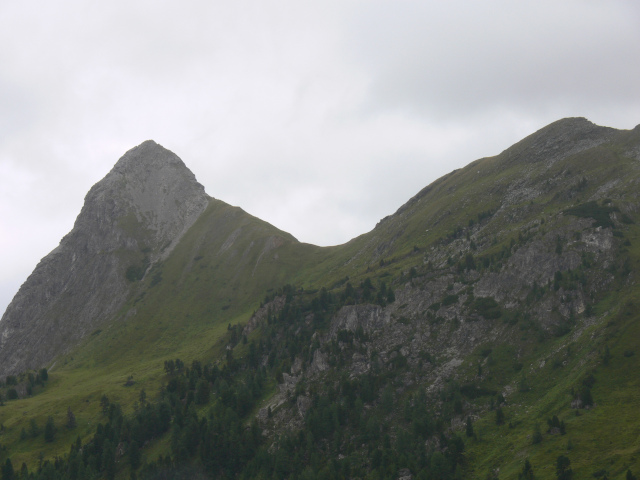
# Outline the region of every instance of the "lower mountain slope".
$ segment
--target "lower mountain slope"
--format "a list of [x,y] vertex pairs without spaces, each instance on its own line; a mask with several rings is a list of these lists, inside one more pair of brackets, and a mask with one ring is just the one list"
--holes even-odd
[[[2,393],[23,389],[0,409],[5,474],[23,464],[37,478],[421,478],[632,478],[640,474],[637,377],[640,372],[637,280],[640,263],[640,126],[628,132],[600,127],[582,119],[564,119],[542,129],[497,156],[479,160],[432,183],[370,232],[338,247],[321,248],[305,244],[238,209],[213,199],[168,255],[154,263],[142,278],[129,283],[130,295],[111,319],[47,370],[7,379]],[[48,417],[59,427],[52,441],[45,439]]]

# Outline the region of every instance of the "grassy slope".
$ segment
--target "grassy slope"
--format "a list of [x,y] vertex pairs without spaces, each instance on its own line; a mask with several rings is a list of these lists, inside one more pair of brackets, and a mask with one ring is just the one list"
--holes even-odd
[[[640,470],[640,425],[637,414],[640,404],[639,384],[640,372],[639,344],[640,330],[639,313],[640,295],[634,283],[618,283],[598,304],[595,317],[580,329],[567,336],[534,345],[535,351],[524,360],[531,391],[510,396],[505,412],[507,420],[511,425],[496,426],[493,413],[486,414],[477,424],[480,439],[469,441],[469,459],[477,478],[484,478],[489,471],[500,468],[500,478],[516,478],[526,458],[530,459],[538,478],[555,478],[555,459],[562,454],[570,458],[576,478],[588,478],[599,471],[605,470],[610,478],[623,478],[628,467],[636,473]],[[582,379],[591,372],[596,379],[592,392],[597,405],[594,409],[577,411],[571,408],[572,391],[579,388]],[[629,248],[630,259],[636,270],[640,264],[640,227],[633,225],[624,234],[633,247]],[[548,435],[546,420],[556,415],[567,424],[567,435]],[[543,433],[543,442],[534,445],[531,438],[537,423]],[[497,383],[507,383],[517,375],[506,371]],[[605,346],[609,347],[612,357],[606,366],[603,361]]]
[[[340,247],[322,248],[298,243],[291,236],[235,208],[215,200],[168,259],[148,273],[114,323],[86,340],[83,345],[57,362],[45,390],[31,398],[9,402],[0,411],[0,420],[5,426],[1,440],[14,464],[35,463],[40,452],[46,457],[64,453],[77,435],[88,437],[100,420],[99,401],[104,392],[130,410],[143,387],[152,399],[163,375],[162,363],[166,358],[216,359],[223,349],[218,341],[228,323],[245,322],[267,292],[287,282],[315,289],[348,276],[354,284],[367,275],[389,275],[390,279],[423,262],[424,252],[457,226],[464,226],[482,212],[498,209],[509,185],[524,175],[543,175],[551,179],[548,189],[535,199],[503,207],[485,227],[485,236],[496,236],[496,246],[485,245],[486,251],[497,250],[527,222],[542,215],[549,219],[568,206],[585,201],[612,178],[627,179],[611,193],[621,198],[635,193],[636,166],[620,155],[626,145],[638,141],[638,131],[621,135],[615,145],[597,148],[554,165],[509,163],[508,156],[529,146],[527,139],[498,157],[482,159],[435,182],[372,231]],[[504,412],[514,428],[495,426],[491,412],[476,422],[479,439],[468,442],[468,456],[474,475],[483,479],[489,469],[501,467],[500,478],[513,478],[527,456],[542,479],[552,477],[555,458],[562,452],[570,456],[575,471],[581,478],[591,475],[594,466],[610,462],[609,473],[620,477],[627,465],[640,465],[636,459],[640,427],[634,415],[640,406],[637,383],[640,366],[640,351],[625,357],[624,352],[635,351],[640,327],[635,312],[619,314],[621,304],[640,302],[634,285],[620,286],[599,303],[598,322],[577,338],[564,337],[540,344],[529,340],[525,368],[530,368],[531,392],[514,394]],[[599,352],[605,339],[613,356],[609,366],[597,366],[593,395],[599,407],[578,417],[569,407],[570,391],[588,371],[600,362]],[[20,430],[34,417],[42,429],[48,415],[53,415],[58,426],[63,426],[69,405],[78,419],[78,428],[71,433],[60,427],[57,442],[47,445],[42,438],[19,440]],[[530,437],[536,422],[546,431],[545,420],[555,413],[567,423],[567,436],[544,435],[543,443],[532,445]],[[568,198],[563,177],[587,175],[591,187]],[[640,262],[640,232],[635,224],[624,235],[631,240],[630,255],[636,272]],[[495,385],[515,382],[519,376],[508,368],[496,369]],[[283,244],[263,254],[266,241],[275,235]],[[238,228],[240,232],[230,248],[220,250]],[[553,369],[552,360],[560,355],[567,364]],[[137,383],[132,387],[123,387],[129,375]],[[567,454],[566,445],[570,438],[574,448]],[[617,316],[614,325],[606,327],[608,319]],[[159,273],[162,280],[150,286]],[[545,367],[535,367],[545,358]],[[471,353],[468,364],[475,364]]]
[[[170,358],[180,358],[188,364],[194,359],[207,360],[215,358],[224,348],[217,342],[229,323],[245,322],[268,291],[289,282],[307,262],[321,263],[325,254],[323,249],[297,242],[292,236],[234,207],[213,199],[210,206],[169,257],[161,264],[154,267],[140,284],[135,285],[134,294],[111,325],[95,332],[76,349],[56,361],[45,389],[31,398],[8,402],[0,411],[0,421],[5,426],[1,442],[11,447],[6,453],[18,467],[24,461],[33,466],[40,452],[47,458],[65,453],[77,436],[90,437],[101,418],[99,402],[104,393],[131,411],[141,389],[147,390],[150,399],[154,397],[163,377],[163,361]],[[35,419],[42,430],[49,414],[53,416],[58,427],[58,441],[46,445],[41,434],[37,439],[19,440],[22,427],[28,431],[31,419]],[[63,428],[69,406],[78,420],[78,428],[71,433]],[[277,239],[278,247],[267,251],[264,246]],[[123,386],[131,375],[136,383],[130,387]],[[156,275],[161,274],[161,280],[151,287]]]

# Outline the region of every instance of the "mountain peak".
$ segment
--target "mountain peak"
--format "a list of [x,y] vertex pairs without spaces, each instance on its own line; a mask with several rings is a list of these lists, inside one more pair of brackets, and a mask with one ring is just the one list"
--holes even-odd
[[520,161],[531,163],[545,161],[550,165],[563,158],[597,146],[609,141],[619,132],[614,129],[597,125],[583,117],[569,117],[554,122],[540,129],[514,145],[503,152],[507,157],[509,162]]
[[595,132],[601,132],[607,130],[607,127],[603,127],[596,124],[584,117],[567,117],[553,122],[534,133],[533,135],[542,134],[550,136],[567,135],[578,136],[591,135]]
[[[17,372],[45,364],[59,352],[91,332],[123,304],[129,292],[128,281],[142,278],[151,264],[168,255],[180,239],[206,209],[210,200],[203,187],[178,156],[153,141],[148,140],[125,153],[106,176],[91,188],[71,232],[62,239],[59,246],[43,259],[20,289],[7,309],[0,323],[0,375]],[[136,274],[129,276],[130,268]],[[39,349],[35,345],[47,345]]]
[[174,153],[152,140],[146,140],[139,145],[129,150],[117,161],[111,172],[116,172],[133,175],[138,174],[142,171],[147,171],[151,168],[164,168],[170,166],[179,170],[182,170],[195,180],[195,177],[180,158]]
[[134,215],[139,224],[146,229],[154,231],[157,244],[164,244],[176,238],[184,227],[183,223],[191,225],[195,213],[199,214],[206,206],[209,199],[202,186],[180,158],[172,152],[150,139],[126,152],[117,162],[111,171],[99,182],[92,187],[85,199],[85,206],[77,221],[81,220],[85,211],[91,216],[93,212],[106,208],[110,210],[103,215],[116,222],[123,216]]

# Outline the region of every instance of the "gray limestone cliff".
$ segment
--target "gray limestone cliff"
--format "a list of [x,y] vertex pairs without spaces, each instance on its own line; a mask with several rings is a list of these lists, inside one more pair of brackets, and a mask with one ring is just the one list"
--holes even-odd
[[12,300],[0,322],[0,376],[44,366],[116,313],[128,297],[133,282],[143,277],[149,265],[166,256],[205,209],[210,199],[193,174],[176,155],[152,141],[146,141],[126,153],[103,179],[91,188],[73,228],[53,251],[43,258]]

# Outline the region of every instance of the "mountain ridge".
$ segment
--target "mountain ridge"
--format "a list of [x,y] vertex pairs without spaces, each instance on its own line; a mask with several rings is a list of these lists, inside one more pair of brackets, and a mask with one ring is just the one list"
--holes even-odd
[[[108,422],[112,445],[121,445],[116,477],[156,478],[191,466],[204,477],[243,478],[474,478],[517,478],[527,458],[539,478],[553,478],[557,455],[569,457],[577,479],[593,475],[622,478],[627,470],[640,471],[637,423],[631,412],[640,407],[635,388],[640,372],[638,349],[640,295],[636,286],[640,262],[640,201],[637,193],[640,182],[640,128],[621,131],[596,126],[584,119],[566,119],[547,126],[495,156],[480,159],[431,183],[371,230],[337,247],[319,247],[299,242],[289,234],[222,201],[212,199],[165,256],[162,222],[150,211],[121,209],[116,227],[131,248],[121,255],[117,275],[127,279],[128,294],[112,317],[57,357],[50,385],[28,389],[29,375],[18,376],[18,397],[0,410],[8,450],[0,457],[34,466],[38,450],[53,459],[60,476],[74,455],[62,456],[79,435],[88,457],[111,458],[96,423]],[[60,432],[60,440],[48,446],[19,436],[32,419],[42,423],[44,412],[62,423],[68,407],[78,416],[78,428]],[[171,433],[134,439],[145,414],[169,408]],[[211,446],[237,427],[247,449],[239,453]],[[103,394],[122,406],[123,430],[100,407]],[[108,476],[105,469],[86,458],[82,466]],[[237,417],[236,427],[215,430],[215,424]],[[136,452],[143,456],[143,467],[135,462]]]
[[[105,251],[123,250],[130,268],[136,261],[138,268],[144,267],[143,275],[149,267],[166,258],[204,210],[211,199],[180,158],[152,140],[147,140],[126,152],[116,163],[110,172],[87,192],[84,209],[91,204],[93,215],[85,215],[81,212],[71,232],[62,239],[61,244],[40,262],[35,271],[34,283],[47,282],[46,277],[57,277],[57,273],[46,274],[44,280],[35,280],[40,272],[55,259],[61,259],[61,245],[75,236],[81,245],[80,251],[101,252],[100,242],[117,232],[123,237],[114,239],[119,248],[112,245]],[[498,160],[507,166],[525,159],[527,164],[534,164],[544,157],[547,170],[559,159],[558,152],[564,157],[595,147],[626,132],[598,126],[583,117],[561,119],[533,133],[495,157],[476,160],[464,168],[455,170],[432,182],[398,208],[396,212],[380,220],[374,229],[351,240],[347,244],[363,241],[382,229],[397,228],[399,218],[403,216],[425,197],[441,191],[453,178],[481,165]],[[17,358],[13,351],[7,351],[8,338],[23,328],[19,312],[23,307],[13,305],[12,300],[0,322],[0,374],[17,373],[19,369],[33,368],[38,364],[19,362],[7,368],[11,358]],[[127,295],[127,283],[115,280],[119,275],[111,275],[115,284],[106,289],[118,301],[102,312],[95,311],[86,314],[88,328],[81,328],[81,337],[89,333],[103,320],[115,314]],[[377,245],[369,263],[374,263],[392,251],[391,245],[395,240]],[[25,298],[21,303],[34,305],[41,301],[21,293],[23,287],[29,290],[29,278],[14,298]],[[183,188],[192,189],[193,201],[180,199]],[[19,351],[28,350],[27,335],[23,334]],[[67,265],[74,265],[74,254],[65,253],[64,258]],[[98,234],[78,239],[93,228],[97,228]],[[56,355],[36,356],[42,364]],[[122,270],[123,266],[116,262],[111,271]],[[59,284],[54,292],[63,292],[67,288]],[[171,215],[179,217],[181,221],[172,221]],[[119,219],[114,231],[113,217]],[[398,239],[402,234],[397,231],[393,236]],[[355,257],[363,257],[364,249]],[[53,322],[62,315],[54,315]],[[56,272],[62,267],[51,267]],[[118,198],[124,201],[113,203]],[[369,239],[371,246],[376,241]],[[39,313],[30,316],[37,318]],[[73,338],[79,340],[76,333]]]

